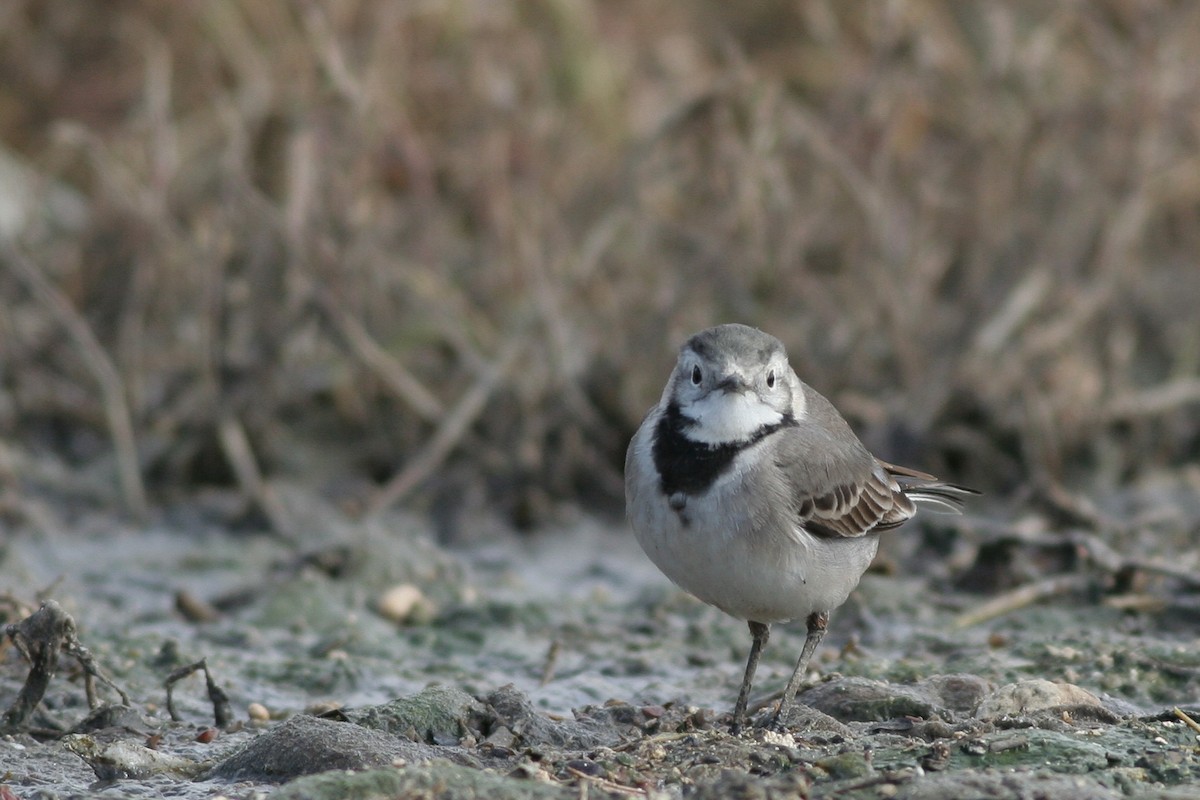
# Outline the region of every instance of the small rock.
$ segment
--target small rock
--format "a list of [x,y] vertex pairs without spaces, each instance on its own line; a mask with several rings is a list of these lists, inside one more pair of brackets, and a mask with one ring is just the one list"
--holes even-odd
[[920,760],[921,767],[928,772],[936,772],[945,770],[949,763],[952,756],[951,749],[948,743],[944,741],[933,742],[929,750]]
[[491,693],[484,699],[493,725],[504,725],[515,735],[519,744],[526,746],[551,746],[560,748],[585,750],[603,746],[612,746],[624,740],[622,733],[623,728],[613,717],[633,713],[640,716],[640,711],[625,705],[615,709],[591,709],[580,712],[578,719],[557,721],[537,712],[527,696],[508,683]]
[[[805,738],[820,740],[841,739],[851,739],[854,735],[851,729],[828,714],[802,703],[792,703],[782,714],[779,719],[780,725],[788,731],[802,731]],[[768,713],[772,713],[768,708]]]
[[480,720],[484,714],[484,707],[471,696],[457,687],[435,684],[414,695],[396,699],[385,704],[358,709],[341,709],[330,714],[330,718],[347,720],[366,727],[432,744],[453,744],[459,742],[468,734],[481,728]]
[[388,766],[398,758],[414,763],[424,761],[443,753],[437,748],[408,741],[380,731],[370,730],[353,724],[299,715],[273,727],[241,747],[214,767],[206,777],[230,780],[257,780],[281,783],[299,776],[330,770],[349,770]]
[[312,703],[305,708],[305,713],[310,715],[319,717],[341,709],[342,705],[340,702],[332,700],[324,700]]
[[852,778],[860,778],[872,774],[874,771],[869,760],[862,751],[849,751],[819,759],[814,764],[818,767],[828,773],[832,779],[837,780]]
[[648,718],[653,719],[658,719],[665,715],[666,711],[665,707],[661,705],[648,705],[641,708],[642,714]]
[[1000,736],[997,737],[988,742],[988,752],[993,753],[1001,753],[1013,750],[1021,750],[1028,749],[1030,745],[1029,737],[1019,732]]
[[72,734],[62,738],[63,745],[86,761],[100,780],[133,779],[143,779],[165,774],[185,778],[192,778],[205,769],[206,765],[186,758],[158,752],[128,740],[117,741],[107,744],[101,744],[88,735]]
[[778,747],[789,748],[797,748],[797,743],[792,733],[780,732],[768,729],[763,731],[762,736],[762,743]]
[[515,737],[512,731],[503,725],[499,725],[484,739],[484,743],[496,748],[512,749],[515,742]]
[[1102,706],[1100,699],[1090,692],[1074,684],[1054,682],[1042,679],[1031,679],[1000,687],[982,699],[975,711],[975,716],[982,719],[992,719],[1004,716],[1015,716],[1062,706]]
[[221,613],[212,605],[186,590],[181,590],[176,593],[175,600],[175,608],[188,622],[201,623],[212,622],[221,618]]
[[263,704],[256,702],[252,702],[247,707],[247,715],[252,721],[262,722],[270,720],[270,712]]
[[960,712],[969,712],[976,708],[983,698],[994,689],[994,685],[978,676],[970,674],[948,674],[931,676],[918,682],[917,688],[925,690],[943,706],[948,709]]
[[811,688],[800,696],[801,702],[842,722],[855,721],[872,722],[907,716],[926,719],[936,715],[945,716],[950,713],[940,705],[941,697],[935,697],[924,687],[898,685],[865,678],[850,677],[834,679]]
[[71,733],[91,733],[110,728],[122,728],[132,732],[150,733],[149,725],[136,710],[121,704],[104,704],[94,709],[82,720],[77,723],[72,729]]
[[386,619],[398,623],[415,623],[428,622],[433,616],[433,605],[420,588],[412,584],[405,583],[394,586],[386,590],[377,600],[375,606],[378,613]]

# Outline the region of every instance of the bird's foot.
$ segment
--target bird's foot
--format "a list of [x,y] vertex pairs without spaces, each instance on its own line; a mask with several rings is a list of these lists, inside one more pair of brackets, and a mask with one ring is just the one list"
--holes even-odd
[[779,732],[784,730],[788,727],[786,723],[786,711],[791,708],[791,704],[786,704],[781,700],[776,706],[774,711],[770,715],[765,722],[763,727],[769,730]]
[[736,736],[744,732],[757,729],[772,730],[783,730],[778,724],[780,713],[778,708],[773,712],[763,708],[756,711],[750,710],[741,715],[731,714],[728,718],[729,730],[730,734]]

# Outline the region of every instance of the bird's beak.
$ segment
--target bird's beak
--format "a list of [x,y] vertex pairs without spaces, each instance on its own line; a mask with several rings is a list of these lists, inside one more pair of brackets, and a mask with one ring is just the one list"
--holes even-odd
[[717,384],[716,388],[726,393],[742,393],[750,388],[748,383],[739,375],[733,374],[724,378]]

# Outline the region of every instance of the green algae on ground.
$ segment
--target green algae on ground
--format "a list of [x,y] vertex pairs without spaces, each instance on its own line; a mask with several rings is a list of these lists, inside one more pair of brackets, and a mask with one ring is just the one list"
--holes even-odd
[[[378,769],[354,773],[341,772],[320,774],[297,779],[270,796],[275,800],[385,800],[401,797],[417,800],[577,800],[582,796],[578,788],[542,782],[534,778],[505,777],[488,771],[468,768],[445,762],[431,762],[420,766]],[[586,796],[603,800],[628,797],[628,793],[608,791],[591,785]]]
[[348,709],[336,713],[357,725],[406,737],[413,740],[441,744],[457,743],[469,734],[472,718],[483,717],[484,707],[474,698],[457,687],[442,685],[434,685],[415,695],[394,700],[388,703],[363,709]]

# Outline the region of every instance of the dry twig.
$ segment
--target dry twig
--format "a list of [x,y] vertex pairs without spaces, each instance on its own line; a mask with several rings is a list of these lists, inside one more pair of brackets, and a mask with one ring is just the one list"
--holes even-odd
[[405,402],[423,419],[430,422],[438,420],[442,415],[442,403],[407,368],[379,345],[360,322],[337,305],[334,299],[323,294],[319,303],[320,310],[341,336],[355,356],[367,367],[398,397]]
[[81,360],[100,386],[105,415],[115,449],[120,485],[128,510],[141,518],[146,514],[148,506],[138,460],[133,423],[120,374],[85,319],[68,300],[42,273],[35,264],[14,247],[5,244],[3,249],[5,259],[19,279],[63,327],[79,353]]
[[86,692],[89,709],[98,705],[95,689],[96,680],[116,692],[125,706],[130,705],[130,697],[105,674],[92,654],[78,639],[74,620],[55,600],[47,600],[32,614],[19,622],[6,626],[5,633],[30,664],[30,670],[24,685],[3,718],[4,728],[16,728],[21,726],[41,701],[57,669],[59,652],[65,652],[76,659],[84,671]]
[[255,502],[267,517],[273,530],[277,535],[288,538],[293,532],[288,513],[269,483],[264,478],[255,458],[246,433],[239,420],[231,415],[225,415],[218,421],[218,431],[222,449],[242,488]]
[[539,681],[539,686],[545,686],[553,679],[555,671],[557,667],[561,648],[561,641],[557,638],[552,640],[548,648],[543,664]]
[[525,334],[517,334],[510,337],[492,363],[444,418],[424,450],[374,496],[368,508],[368,516],[377,515],[407,495],[437,469],[467,432],[469,427],[483,410],[489,397],[507,375],[526,346],[527,340]]
[[1194,731],[1198,734],[1200,734],[1200,724],[1188,714],[1178,707],[1173,707],[1172,713]]
[[1129,393],[1112,400],[1104,410],[1104,417],[1109,421],[1120,421],[1166,414],[1187,405],[1200,404],[1200,378],[1180,378],[1138,391]]
[[214,722],[216,727],[224,729],[233,721],[234,717],[230,700],[227,694],[215,681],[208,667],[206,657],[195,662],[178,668],[171,672],[164,682],[167,709],[172,720],[177,722],[182,721],[173,702],[173,690],[176,683],[186,677],[201,670],[205,676],[207,693],[214,710]]
[[1028,606],[1046,599],[1086,588],[1093,580],[1091,575],[1082,574],[1057,575],[1030,583],[1021,586],[997,596],[973,609],[958,616],[953,622],[953,627],[960,629],[970,627]]

